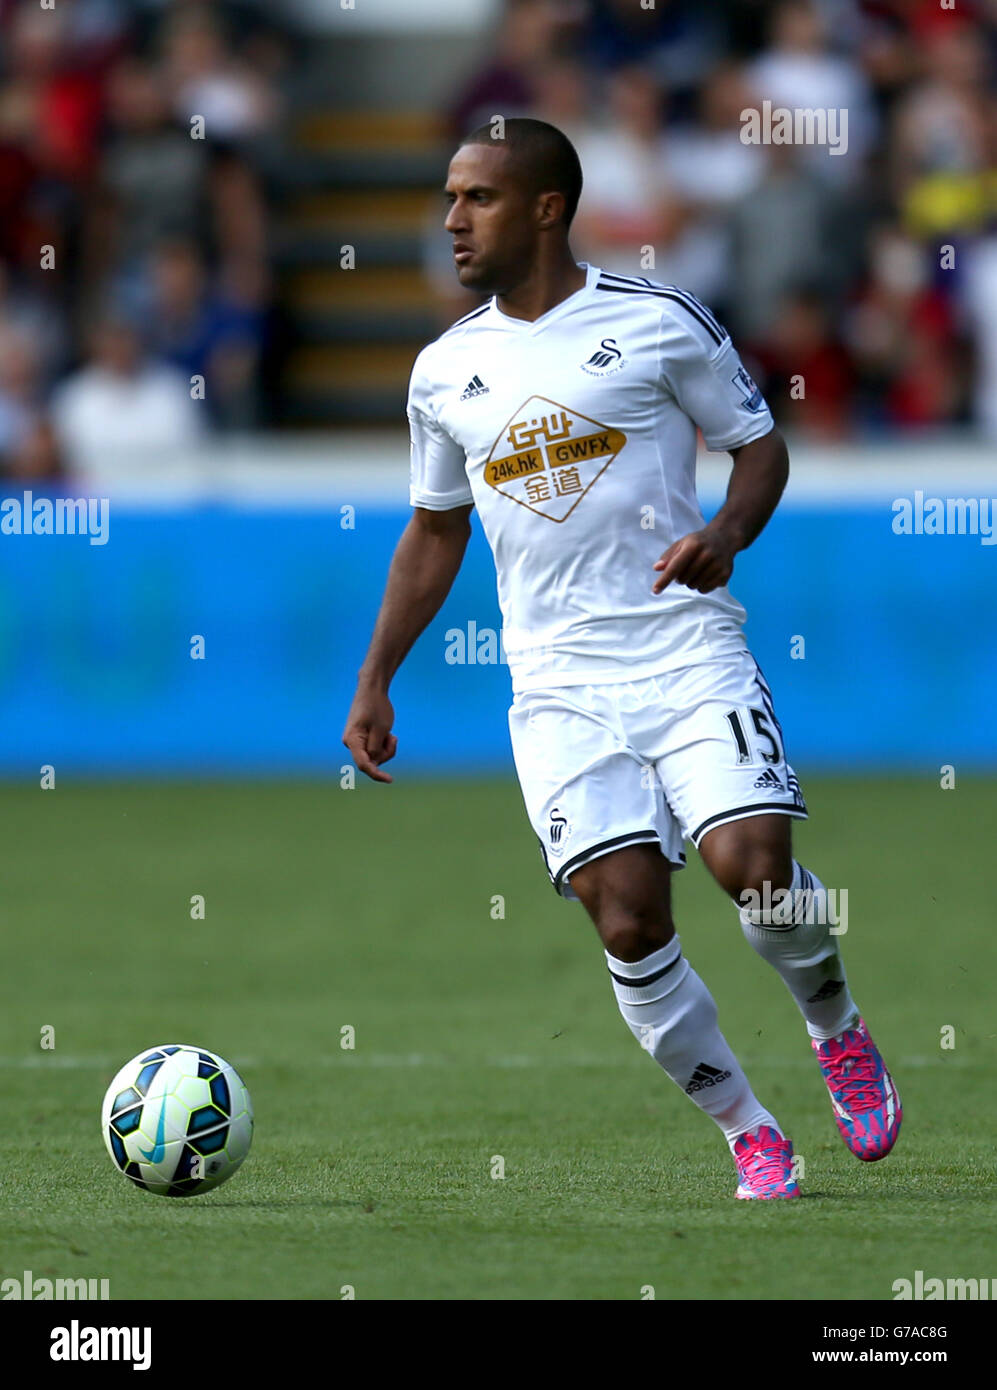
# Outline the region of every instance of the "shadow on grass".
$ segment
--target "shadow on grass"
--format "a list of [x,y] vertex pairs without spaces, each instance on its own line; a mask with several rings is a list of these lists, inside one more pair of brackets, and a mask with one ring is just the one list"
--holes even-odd
[[325,1199],[302,1196],[277,1199],[252,1199],[217,1201],[209,1203],[212,1209],[228,1208],[241,1209],[271,1210],[278,1211],[302,1208],[358,1210],[367,1214],[377,1210],[376,1204],[369,1203],[361,1199]]

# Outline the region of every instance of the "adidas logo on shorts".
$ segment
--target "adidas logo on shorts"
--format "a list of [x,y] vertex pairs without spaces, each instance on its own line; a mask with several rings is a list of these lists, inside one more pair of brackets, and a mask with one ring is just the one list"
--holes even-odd
[[773,770],[769,768],[753,783],[755,789],[766,789],[777,790],[781,792],[786,790],[778,776]]
[[732,1073],[728,1070],[717,1069],[702,1061],[696,1067],[685,1089],[685,1094],[692,1095],[704,1089],[718,1085],[730,1078]]

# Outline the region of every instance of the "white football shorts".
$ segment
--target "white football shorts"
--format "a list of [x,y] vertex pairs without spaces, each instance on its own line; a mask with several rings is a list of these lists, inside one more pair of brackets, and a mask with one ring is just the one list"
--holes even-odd
[[521,692],[508,711],[513,752],[527,810],[555,890],[574,899],[569,883],[571,872],[603,854],[634,844],[659,844],[662,853],[676,869],[684,864],[683,839],[697,846],[710,829],[737,819],[775,812],[806,819],[807,811],[797,778],[787,761],[769,687],[753,657],[746,650],[632,682],[563,686]]

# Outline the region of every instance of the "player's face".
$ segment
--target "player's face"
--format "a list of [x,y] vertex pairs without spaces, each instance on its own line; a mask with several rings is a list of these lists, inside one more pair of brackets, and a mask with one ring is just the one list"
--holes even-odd
[[460,147],[450,164],[445,190],[449,208],[444,227],[453,239],[454,260],[459,281],[464,287],[483,293],[504,293],[519,284],[530,271],[537,241],[537,199],[528,195],[510,167],[506,149],[500,145],[468,145]]

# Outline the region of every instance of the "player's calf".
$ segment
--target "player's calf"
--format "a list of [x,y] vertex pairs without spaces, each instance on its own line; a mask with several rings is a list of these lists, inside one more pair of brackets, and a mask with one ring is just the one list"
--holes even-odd
[[829,896],[820,881],[792,858],[790,818],[780,815],[765,815],[732,822],[714,829],[703,840],[699,848],[709,870],[738,906],[743,933],[755,951],[779,973],[804,1017],[811,1039],[828,1040],[856,1022],[859,1012],[850,996]]
[[[775,1118],[758,1102],[740,1065],[718,1026],[716,1002],[684,956],[670,919],[666,863],[656,851],[640,845],[592,861],[572,877],[572,887],[593,918],[603,940],[612,985],[621,1014],[637,1040],[687,1096],[720,1126],[733,1153],[740,1142],[737,1158],[740,1196],[770,1197],[794,1195],[769,1182],[769,1157],[752,1157],[750,1167],[758,1161],[767,1176],[749,1191],[742,1159],[746,1152],[747,1136],[770,1132],[786,1147]],[[640,897],[634,887],[642,883],[650,896]]]
[[[863,1161],[877,1160],[890,1152],[899,1134],[903,1112],[898,1091],[851,997],[841,956],[839,927],[828,891],[815,875],[791,858],[788,879],[782,855],[788,844],[788,826],[764,825],[745,830],[736,822],[715,831],[724,842],[708,845],[708,836],[701,847],[708,864],[725,888],[740,880],[748,886],[732,895],[739,904],[742,930],[755,951],[778,971],[802,1013],[830,1097],[838,1130],[850,1151]],[[757,819],[776,822],[776,816]]]

